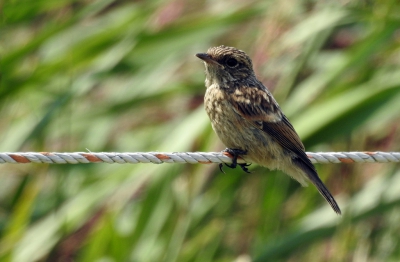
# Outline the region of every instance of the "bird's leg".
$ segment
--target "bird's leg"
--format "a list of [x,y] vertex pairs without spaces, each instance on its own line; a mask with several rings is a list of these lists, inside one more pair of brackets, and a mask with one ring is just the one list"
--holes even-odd
[[[238,164],[244,172],[249,173],[247,166],[249,166],[252,164],[243,163],[245,164],[239,164],[237,163],[237,159],[239,155],[246,155],[247,153],[248,152],[240,149],[234,149],[226,148],[226,149],[221,152],[226,152],[233,156],[232,160],[232,164],[229,164],[231,165],[225,163],[226,166],[230,168],[236,168]],[[222,172],[225,173],[222,169],[222,164],[219,164],[219,167]]]
[[235,149],[227,148],[222,152],[226,152],[233,156],[232,160],[232,164],[228,165],[229,164],[224,164],[227,166],[231,168],[236,168],[238,164],[237,161],[237,159],[239,155],[243,155],[247,154],[247,151],[242,150],[238,149]]

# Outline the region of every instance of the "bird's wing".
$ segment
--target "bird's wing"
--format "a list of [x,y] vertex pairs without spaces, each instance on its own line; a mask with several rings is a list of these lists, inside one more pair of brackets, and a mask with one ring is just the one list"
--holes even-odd
[[269,92],[264,89],[255,87],[239,87],[236,90],[229,94],[227,98],[232,105],[236,113],[238,114],[257,128],[263,131],[275,139],[277,143],[281,145],[285,149],[293,152],[296,156],[292,158],[293,163],[302,169],[310,180],[317,188],[321,194],[331,206],[337,214],[341,214],[340,208],[333,197],[318,176],[315,168],[307,156],[303,145],[298,135],[285,115],[281,111],[277,103]]
[[294,153],[308,166],[312,169],[316,170],[308,158],[304,151],[305,149],[296,131],[287,118],[281,111],[278,105],[270,93],[263,89],[255,87],[240,87],[228,95],[228,99],[235,111],[246,120],[250,121],[254,126],[268,134],[273,138],[284,148]]

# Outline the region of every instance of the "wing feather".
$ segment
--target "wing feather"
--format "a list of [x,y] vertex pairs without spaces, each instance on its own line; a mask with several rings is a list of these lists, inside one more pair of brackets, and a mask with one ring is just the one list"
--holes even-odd
[[247,88],[242,87],[237,89],[228,96],[229,101],[233,107],[236,113],[251,123],[255,127],[266,133],[285,149],[295,154],[292,158],[293,163],[302,169],[310,180],[317,188],[321,194],[331,206],[337,214],[341,214],[340,208],[331,194],[320,179],[314,166],[306,155],[304,146],[294,128],[286,117],[281,111],[277,103],[267,89],[260,89],[255,87]]
[[251,122],[256,127],[268,134],[273,138],[284,148],[294,153],[310,168],[316,170],[308,158],[304,151],[305,149],[296,131],[287,118],[281,111],[277,103],[268,91],[254,87],[250,88],[240,87],[236,91],[230,94],[228,99],[235,109],[235,111],[245,119]]

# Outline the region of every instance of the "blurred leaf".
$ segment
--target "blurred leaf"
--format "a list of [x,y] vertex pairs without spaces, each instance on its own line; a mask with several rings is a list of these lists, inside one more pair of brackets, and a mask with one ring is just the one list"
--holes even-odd
[[329,134],[332,137],[345,134],[352,130],[363,122],[375,111],[391,99],[400,91],[400,80],[397,76],[396,72],[392,72],[378,75],[366,83],[353,89],[333,97],[311,107],[306,110],[294,121],[296,128],[304,140],[312,139],[314,143],[324,141]]
[[[251,54],[254,66],[260,77],[272,91],[308,147],[329,151],[360,150],[399,151],[399,142],[400,53],[398,33],[400,8],[396,1],[369,2],[249,1],[238,3],[170,0],[125,2],[108,0],[19,1],[1,2],[0,85],[0,147],[2,151],[145,151],[218,151],[225,147],[214,134],[203,107],[204,83],[204,66],[193,54],[221,44],[237,47]],[[37,166],[37,165],[0,165],[0,260],[16,261],[251,261],[279,260],[284,261],[398,261],[400,257],[397,235],[400,231],[398,203],[398,173],[394,164],[370,165],[364,164],[319,166],[318,171],[345,211],[343,218],[337,218],[313,187],[303,188],[281,172],[253,166],[251,175],[226,168],[223,175],[216,165],[162,164],[119,165],[93,164]]]

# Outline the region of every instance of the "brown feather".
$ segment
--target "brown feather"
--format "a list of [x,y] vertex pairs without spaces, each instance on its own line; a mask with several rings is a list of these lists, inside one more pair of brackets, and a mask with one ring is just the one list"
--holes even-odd
[[[249,121],[257,128],[263,131],[269,135],[280,145],[285,149],[295,154],[291,161],[297,166],[302,169],[310,180],[317,188],[320,193],[332,207],[336,213],[341,214],[341,210],[333,197],[320,179],[314,166],[305,153],[305,149],[297,133],[285,115],[280,111],[279,107],[273,97],[266,91],[256,88],[247,89],[239,92],[234,92],[228,97],[228,101],[230,102],[234,109],[240,116]],[[254,99],[253,94],[258,94],[258,99]],[[250,98],[253,103],[246,103]],[[246,91],[251,90],[251,92]]]
[[257,79],[253,71],[251,59],[242,51],[232,47],[220,46],[210,48],[206,53],[196,54],[199,58],[203,60],[206,68],[206,80],[205,109],[210,118],[213,129],[228,148],[246,151],[245,157],[249,160],[272,169],[280,169],[304,185],[310,180],[335,211],[340,214],[340,209],[335,200],[318,176],[315,168],[305,153],[305,149],[298,135],[267,88]]
[[273,97],[265,90],[254,87],[252,88],[244,88],[239,88],[228,97],[229,101],[239,114],[245,119],[253,122],[254,126],[262,130],[267,133],[272,137],[284,148],[298,155],[304,162],[309,163],[311,168],[314,168],[304,151],[305,149],[298,135],[286,116],[282,113]]

